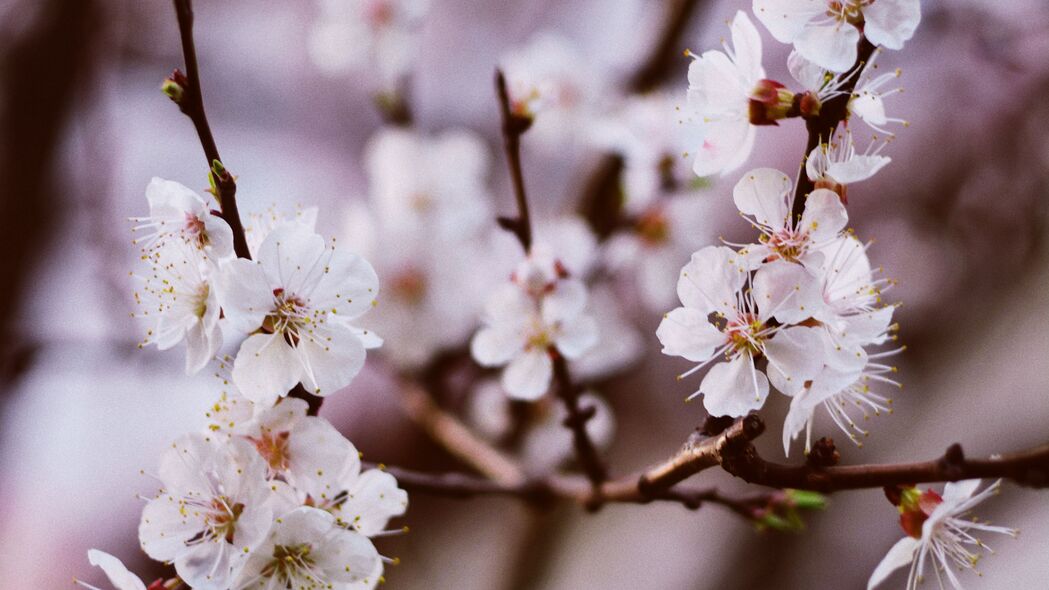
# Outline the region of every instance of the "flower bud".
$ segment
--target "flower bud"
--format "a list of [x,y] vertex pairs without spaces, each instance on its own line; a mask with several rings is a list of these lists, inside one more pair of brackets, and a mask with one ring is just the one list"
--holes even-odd
[[180,70],[175,69],[169,77],[165,78],[161,85],[161,91],[175,103],[180,104],[185,94],[185,89],[188,84],[188,80],[185,75]]
[[778,125],[777,120],[789,117],[795,98],[795,94],[789,90],[781,83],[767,79],[761,79],[750,93],[749,110],[750,123],[754,125]]

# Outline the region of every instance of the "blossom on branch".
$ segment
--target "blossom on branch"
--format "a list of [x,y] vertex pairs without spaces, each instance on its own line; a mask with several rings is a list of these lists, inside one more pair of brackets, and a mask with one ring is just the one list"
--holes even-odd
[[183,242],[206,252],[211,259],[217,261],[233,256],[233,233],[228,223],[212,210],[208,202],[194,191],[177,182],[154,177],[146,188],[146,197],[150,207],[149,216],[130,218],[138,224],[131,229],[137,236],[133,243],[142,245],[144,254],[169,241]]
[[900,524],[907,535],[894,545],[872,574],[866,587],[870,590],[882,583],[892,572],[906,565],[910,565],[907,583],[908,590],[915,590],[924,577],[926,562],[930,562],[939,586],[943,589],[945,576],[955,590],[961,590],[961,584],[953,568],[974,570],[981,556],[980,551],[988,547],[974,535],[984,532],[1008,535],[1014,537],[1019,533],[1014,529],[991,525],[968,517],[970,511],[978,504],[999,492],[1001,481],[997,481],[976,494],[981,481],[977,479],[946,483],[942,496],[931,489],[921,490],[913,486],[885,491],[900,512]]
[[[113,586],[115,590],[147,590],[146,586],[140,578],[129,571],[119,559],[100,550],[92,549],[87,552],[90,564],[101,568]],[[93,586],[74,578],[75,583],[90,590],[101,590]]]
[[314,395],[326,396],[347,385],[364,365],[365,350],[381,343],[373,334],[349,324],[373,307],[379,289],[377,276],[369,263],[362,258],[326,244],[323,238],[297,223],[288,223],[272,231],[259,248],[258,261],[235,259],[224,265],[218,281],[219,297],[230,324],[239,331],[250,334],[242,344],[234,362],[233,379],[242,394],[254,402],[271,405],[300,382]]

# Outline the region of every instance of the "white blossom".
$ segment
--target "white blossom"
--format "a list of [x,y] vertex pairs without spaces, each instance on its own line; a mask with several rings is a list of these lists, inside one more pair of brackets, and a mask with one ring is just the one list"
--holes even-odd
[[753,0],[753,12],[779,42],[792,44],[801,55],[824,68],[836,72],[844,72],[853,66],[857,58],[857,47],[862,33],[873,44],[896,50],[901,49],[904,43],[912,37],[920,21],[920,1],[915,0]]
[[136,236],[134,243],[142,245],[144,252],[172,240],[189,244],[204,251],[216,261],[233,255],[233,237],[231,229],[224,219],[214,213],[208,202],[195,192],[177,182],[154,177],[147,186],[146,197],[150,207],[149,216],[130,218],[138,224],[131,229]]
[[186,344],[185,370],[187,374],[197,373],[214,357],[223,342],[220,324],[220,307],[213,281],[217,271],[215,264],[198,249],[181,241],[169,241],[161,244],[142,255],[142,259],[151,266],[147,273],[139,276],[140,284],[133,295],[141,311],[134,315],[151,323],[141,346],[155,344],[159,350],[168,350],[184,340]]
[[[107,553],[92,548],[87,554],[90,564],[101,568],[115,590],[147,590],[143,581],[137,576],[129,571],[119,559]],[[73,579],[76,583],[90,590],[101,590],[80,580]]]
[[882,583],[892,572],[906,565],[910,565],[907,583],[908,590],[915,590],[923,580],[926,562],[930,562],[940,588],[944,588],[944,577],[955,590],[961,590],[961,583],[953,568],[974,570],[983,550],[989,548],[975,535],[986,532],[1016,536],[1018,531],[1005,527],[995,526],[968,517],[969,512],[978,504],[999,492],[1001,479],[976,494],[980,479],[946,483],[942,497],[931,489],[920,492],[914,487],[903,490],[900,506],[901,524],[908,535],[894,545],[872,573],[867,586],[870,590]]
[[[810,317],[820,304],[815,279],[800,265],[779,260],[764,264],[750,280],[746,263],[739,254],[726,247],[707,247],[695,253],[681,272],[678,284],[678,295],[683,305],[665,315],[657,330],[664,354],[682,357],[699,364],[681,376],[686,376],[714,362],[693,397],[704,394],[704,406],[711,415],[741,416],[763,405],[769,391],[769,380],[780,392],[790,395],[799,393],[805,382],[814,377],[823,366],[822,342],[817,328],[790,324]],[[768,378],[755,364],[758,356],[768,360]],[[710,323],[709,315],[714,313],[717,321]]]
[[273,519],[272,491],[266,480],[266,464],[247,442],[235,439],[217,445],[198,435],[186,435],[177,440],[162,457],[158,476],[164,488],[144,508],[139,529],[140,547],[153,559],[173,562],[180,577],[192,587],[207,590],[225,590],[242,566],[245,558],[266,536]]
[[754,144],[756,131],[751,122],[750,105],[759,83],[765,80],[765,71],[762,65],[762,47],[760,35],[745,13],[738,11],[731,24],[733,48],[724,43],[724,51],[709,50],[695,57],[689,67],[688,76],[689,85],[682,125],[697,127],[700,139],[690,148],[694,158],[693,171],[700,176],[731,172],[743,164],[749,156]]
[[838,134],[828,142],[822,142],[811,151],[806,160],[806,174],[816,187],[832,190],[838,194],[843,203],[847,203],[847,188],[850,184],[869,179],[892,160],[878,153],[885,144],[881,143],[878,147],[863,153],[858,153],[855,148],[851,131]]
[[315,231],[318,208],[314,207],[305,208],[297,207],[290,213],[285,213],[279,210],[274,205],[262,212],[249,214],[244,227],[246,240],[251,256],[257,258],[261,245],[272,231],[283,224],[294,223],[300,224],[311,231]]
[[369,263],[359,256],[326,245],[323,239],[300,224],[290,223],[273,230],[259,248],[258,262],[235,258],[224,266],[218,282],[219,296],[226,316],[233,327],[250,335],[242,344],[234,362],[233,379],[242,394],[256,403],[271,404],[300,382],[313,394],[325,396],[347,385],[363,366],[366,348],[380,344],[375,335],[349,324],[373,307],[378,290],[378,278]]
[[346,590],[374,587],[379,581],[382,566],[380,558],[374,546],[368,538],[337,525],[334,517],[326,511],[310,507],[300,507],[277,519],[266,541],[253,552],[234,585],[233,590],[288,588],[311,590]]
[[414,63],[419,29],[429,9],[430,0],[319,0],[320,15],[311,33],[309,46],[310,56],[317,67],[332,74],[340,74],[350,69],[363,70],[373,73],[384,91],[396,91],[403,77],[410,72]]

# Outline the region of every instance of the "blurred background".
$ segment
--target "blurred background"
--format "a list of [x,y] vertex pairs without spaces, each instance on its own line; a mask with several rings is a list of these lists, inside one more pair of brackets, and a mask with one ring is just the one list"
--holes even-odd
[[[193,127],[159,90],[160,81],[182,61],[174,10],[166,0],[3,0],[0,4],[0,207],[0,539],[0,579],[9,588],[63,588],[73,575],[104,586],[84,555],[92,547],[110,551],[146,578],[160,571],[137,548],[138,498],[155,484],[139,471],[149,471],[170,439],[200,427],[219,387],[213,375],[185,376],[178,356],[136,347],[143,327],[130,318],[136,252],[126,218],[147,213],[144,189],[153,175],[176,180],[200,191],[207,186],[205,163]],[[973,456],[1020,449],[1049,439],[1049,247],[1045,238],[1049,185],[1049,4],[1043,0],[924,0],[922,25],[903,51],[881,55],[882,68],[901,67],[904,92],[887,100],[891,113],[910,122],[883,151],[894,163],[848,193],[851,224],[862,238],[875,240],[868,254],[900,283],[891,293],[907,352],[896,359],[906,386],[895,399],[895,414],[876,418],[862,449],[852,446],[822,417],[815,432],[837,437],[844,463],[903,461],[935,457],[956,440]],[[860,588],[900,533],[895,510],[877,490],[838,493],[802,534],[762,533],[715,505],[692,513],[677,505],[609,506],[592,515],[570,505],[539,512],[508,499],[452,500],[412,494],[407,535],[378,541],[379,551],[402,560],[385,575],[391,588],[525,588]],[[196,38],[208,114],[226,165],[238,175],[241,211],[261,212],[270,207],[319,206],[319,232],[342,236],[348,212],[367,201],[366,144],[385,123],[374,105],[375,81],[351,69],[333,73],[310,48],[324,4],[303,0],[276,3],[198,0]],[[499,141],[492,72],[500,57],[546,30],[569,38],[604,89],[625,88],[662,30],[666,6],[657,1],[518,0],[434,0],[411,38],[412,75],[406,87],[416,129],[424,134],[465,127],[484,138],[491,160],[487,185],[495,212],[514,211]],[[617,423],[607,457],[614,473],[625,474],[670,455],[704,418],[701,404],[681,405],[699,381],[673,379],[686,365],[658,354],[658,311],[626,304],[643,356],[598,381]],[[321,411],[372,460],[431,471],[466,470],[425,438],[402,414],[392,380],[372,365],[343,392]],[[1019,540],[994,540],[996,554],[979,563],[983,577],[965,574],[967,588],[1041,588],[1049,577],[1049,503],[1045,494],[1006,484],[1002,496],[980,508],[979,516],[1023,530]],[[591,171],[602,164],[601,150],[577,141],[549,148],[525,138],[524,172],[541,221],[575,209]],[[672,99],[683,101],[688,61],[680,52],[720,47],[729,18],[750,2],[699,0],[673,49],[661,84]],[[702,187],[704,236],[751,240],[730,199],[733,173]],[[749,165],[795,170],[806,139],[800,125],[763,131]],[[761,444],[769,457],[783,459],[778,435],[786,398],[773,396],[763,412],[772,428]],[[785,79],[787,51],[760,26],[769,78]],[[746,488],[726,474],[710,470],[700,478],[729,491]],[[453,396],[442,402],[465,413],[466,404]]]

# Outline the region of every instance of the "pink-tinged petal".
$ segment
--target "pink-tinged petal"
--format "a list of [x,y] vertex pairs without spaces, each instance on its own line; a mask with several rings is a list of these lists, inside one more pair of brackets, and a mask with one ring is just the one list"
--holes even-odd
[[95,549],[88,550],[88,559],[90,564],[101,568],[109,580],[117,590],[146,590],[146,587],[139,577],[131,573],[119,559],[109,554]]
[[849,70],[855,63],[857,56],[857,46],[860,36],[858,29],[853,25],[845,23],[836,23],[823,25],[810,24],[804,28],[794,42],[796,48],[801,55],[824,69],[840,73]]
[[487,367],[501,366],[508,362],[523,349],[526,343],[524,334],[516,329],[507,329],[502,326],[481,328],[475,335],[471,341],[471,356],[481,365]]
[[848,216],[845,208],[836,192],[826,189],[816,189],[810,193],[806,199],[805,208],[801,218],[799,229],[808,232],[809,239],[817,243],[829,240],[835,237],[844,229],[848,222]]
[[862,181],[870,178],[891,161],[889,157],[874,155],[856,155],[844,162],[831,163],[827,169],[827,175],[840,184],[849,184]]
[[733,201],[741,213],[752,217],[761,225],[776,229],[783,228],[789,219],[790,213],[790,203],[793,187],[793,183],[789,177],[777,170],[769,168],[759,168],[746,173],[737,183],[733,190]]
[[568,359],[577,359],[589,351],[597,344],[600,334],[596,320],[591,315],[581,315],[561,323],[554,337],[554,342],[558,351]]
[[271,284],[284,289],[287,293],[302,296],[308,296],[319,280],[327,263],[326,248],[324,239],[301,224],[288,222],[273,229],[259,247],[258,260]]
[[708,246],[694,253],[689,262],[681,270],[677,285],[678,296],[683,306],[707,313],[718,311],[727,314],[731,312],[737,304],[737,293],[747,279],[747,269],[742,266],[743,258],[729,247]]
[[217,261],[234,255],[233,234],[231,229],[227,222],[222,218],[210,213],[206,213],[203,218],[204,224],[204,230],[207,236],[210,256]]
[[735,64],[736,68],[743,80],[754,81],[765,78],[765,72],[762,66],[762,45],[761,38],[757,30],[744,11],[737,11],[731,24],[731,31]]
[[867,590],[871,590],[884,581],[894,571],[912,562],[920,545],[920,540],[907,536],[898,541],[889,551],[873,572],[868,582]]
[[694,362],[705,362],[713,356],[717,348],[726,342],[725,336],[708,321],[708,314],[692,308],[679,307],[665,315],[657,328],[656,335],[663,347],[661,353],[672,356],[679,356]]
[[753,281],[753,296],[758,308],[758,316],[764,322],[772,317],[783,323],[798,323],[810,317],[819,316],[824,303],[816,277],[802,265],[782,260],[776,260],[765,264],[755,273]]
[[329,259],[323,269],[315,288],[307,294],[311,305],[334,314],[342,319],[355,319],[371,309],[379,293],[379,281],[375,271],[370,263],[362,257],[339,248],[332,251]]
[[769,363],[767,371],[770,381],[784,395],[794,395],[802,391],[806,382],[813,379],[821,370],[825,361],[820,329],[801,326],[796,326],[779,330],[765,345],[764,351]]
[[222,265],[215,281],[217,295],[225,316],[234,329],[243,333],[249,333],[260,327],[264,319],[274,308],[273,286],[267,279],[264,270],[255,262],[243,259],[234,259]]
[[248,337],[242,344],[236,357],[232,373],[234,382],[245,397],[254,402],[265,405],[272,405],[303,379],[303,368],[293,348],[287,343],[281,334],[257,334]]
[[541,397],[549,389],[552,375],[552,361],[547,350],[540,348],[536,348],[517,355],[503,371],[501,382],[503,387],[511,398],[527,401],[533,401]]
[[872,44],[895,50],[902,49],[905,42],[911,38],[920,22],[921,16],[920,4],[919,0],[879,0],[863,8],[864,22],[864,34]]
[[366,353],[363,343],[350,328],[336,324],[328,324],[323,326],[317,326],[304,333],[300,333],[300,340],[295,350],[302,366],[301,379],[304,387],[314,395],[323,396],[331,394],[348,385],[360,371],[365,363]]
[[754,367],[753,360],[747,355],[739,355],[730,361],[714,364],[701,383],[700,392],[704,395],[703,404],[709,414],[715,416],[744,416],[750,411],[762,408],[769,391],[769,383],[765,375]]
[[777,40],[782,43],[792,43],[812,19],[826,12],[826,2],[821,0],[754,0],[752,6],[754,14]]
[[708,176],[718,173],[727,174],[739,168],[751,154],[755,140],[756,130],[749,122],[745,112],[737,116],[731,115],[719,119],[701,123],[703,131],[703,143],[694,148],[693,172],[699,176]]

